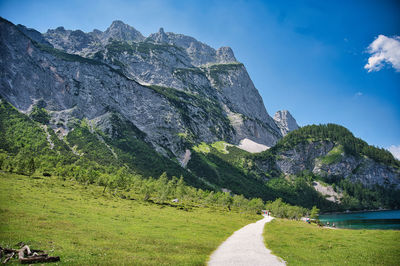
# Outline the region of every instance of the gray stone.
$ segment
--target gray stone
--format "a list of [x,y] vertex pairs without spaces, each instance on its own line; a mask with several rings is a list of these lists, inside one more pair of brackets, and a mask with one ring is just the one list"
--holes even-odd
[[277,111],[275,114],[273,119],[274,119],[276,124],[279,128],[280,130],[282,135],[284,136],[291,131],[298,129],[299,127],[296,121],[290,113],[289,111],[285,110],[281,111]]
[[256,162],[263,170],[270,170],[274,167],[286,175],[294,175],[306,170],[310,171],[317,175],[328,178],[347,178],[353,182],[360,182],[367,187],[371,187],[375,185],[379,185],[385,187],[392,187],[400,189],[400,172],[399,170],[374,161],[366,157],[362,157],[358,158],[354,156],[343,153],[339,161],[328,164],[322,162],[322,158],[328,154],[337,144],[331,141],[309,141],[311,142],[298,144],[295,148],[280,152],[277,155],[276,165],[274,166],[266,162]]

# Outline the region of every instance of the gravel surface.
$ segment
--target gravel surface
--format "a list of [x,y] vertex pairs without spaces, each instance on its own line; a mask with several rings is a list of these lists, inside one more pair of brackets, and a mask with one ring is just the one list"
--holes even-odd
[[326,195],[330,197],[325,198],[330,201],[335,202],[339,201],[340,203],[340,199],[344,196],[341,194],[337,194],[339,193],[335,192],[332,186],[324,186],[318,182],[316,181],[313,182],[313,188],[314,186],[315,190],[326,196]]
[[251,153],[256,153],[264,151],[270,148],[271,147],[265,146],[267,145],[260,144],[249,139],[246,138],[241,140],[239,145],[237,147],[241,149],[245,150]]
[[285,262],[281,259],[271,254],[270,250],[266,248],[264,242],[262,234],[265,223],[269,222],[274,218],[266,215],[265,218],[254,223],[245,226],[237,231],[224,242],[218,248],[211,256],[208,265],[212,266],[217,265],[247,265],[251,266],[264,265],[285,265]]

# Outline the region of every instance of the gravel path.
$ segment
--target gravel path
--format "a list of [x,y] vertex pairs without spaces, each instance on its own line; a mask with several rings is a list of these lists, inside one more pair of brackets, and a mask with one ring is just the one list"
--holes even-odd
[[262,234],[265,223],[270,222],[274,217],[266,216],[265,218],[242,228],[237,231],[224,242],[218,248],[211,256],[208,265],[212,266],[241,265],[247,265],[251,266],[262,265],[285,265],[284,261],[274,255],[272,255],[270,250],[265,247]]

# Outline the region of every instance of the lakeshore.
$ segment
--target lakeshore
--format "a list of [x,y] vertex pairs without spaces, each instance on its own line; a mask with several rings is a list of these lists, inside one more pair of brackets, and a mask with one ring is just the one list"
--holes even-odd
[[342,213],[326,214],[320,215],[320,219],[323,224],[335,224],[335,228],[356,229],[370,229],[393,230],[400,230],[400,210],[381,210],[379,211],[369,211],[346,213]]

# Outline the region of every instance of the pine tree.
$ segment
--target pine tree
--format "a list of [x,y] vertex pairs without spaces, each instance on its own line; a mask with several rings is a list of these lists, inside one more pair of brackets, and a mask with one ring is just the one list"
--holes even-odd
[[27,165],[27,173],[29,177],[32,176],[36,169],[35,167],[35,163],[33,158],[30,158],[30,159]]
[[312,219],[319,220],[319,212],[320,210],[315,206],[313,206],[311,210],[310,217]]

